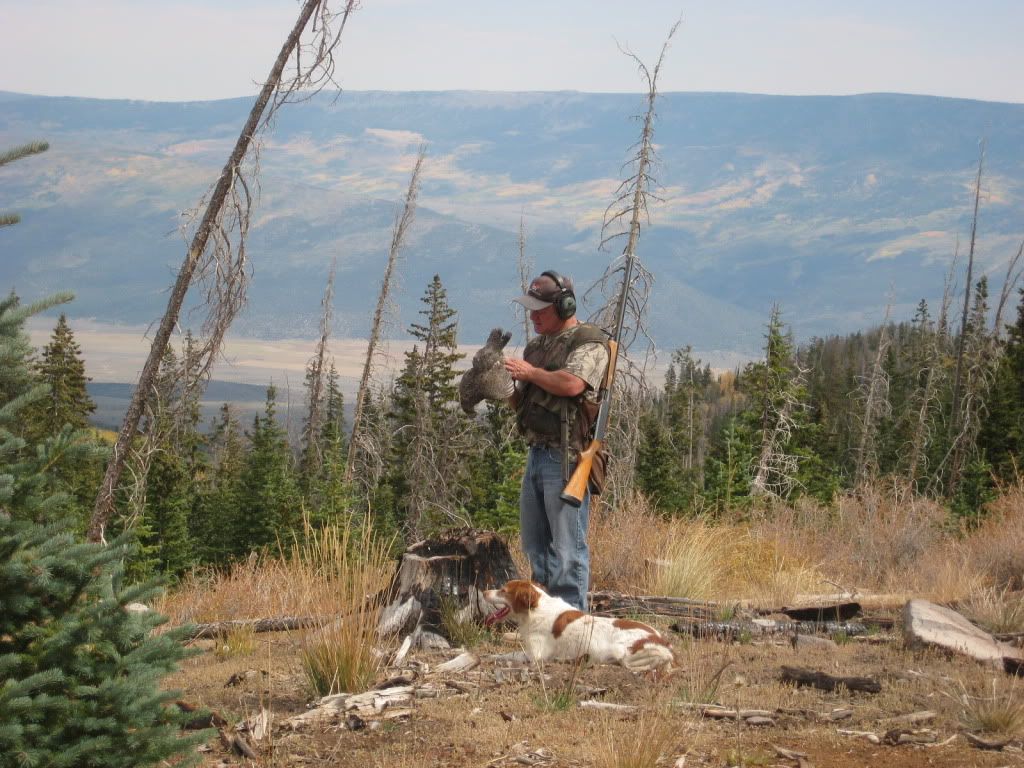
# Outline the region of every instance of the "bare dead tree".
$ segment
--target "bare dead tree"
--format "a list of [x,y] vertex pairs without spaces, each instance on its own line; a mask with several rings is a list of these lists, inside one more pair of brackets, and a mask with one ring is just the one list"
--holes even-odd
[[[646,318],[653,277],[635,255],[643,221],[649,222],[649,203],[662,200],[651,191],[659,185],[650,170],[656,161],[654,138],[658,76],[670,43],[682,20],[673,25],[664,42],[655,66],[651,69],[636,55],[620,46],[620,50],[635,63],[646,87],[646,109],[638,119],[642,125],[639,141],[632,146],[632,156],[625,166],[630,172],[617,188],[614,198],[605,211],[601,234],[600,250],[605,250],[612,242],[624,237],[626,242],[621,255],[610,263],[602,275],[587,291],[584,300],[600,293],[600,305],[589,321],[606,328],[615,328],[621,311],[623,319],[614,387],[614,401],[621,404],[609,426],[607,438],[615,459],[610,466],[608,483],[615,498],[627,498],[633,482],[633,473],[640,436],[638,408],[629,407],[643,402],[647,395],[646,369],[653,356],[654,344],[646,328]],[[638,365],[629,354],[630,347],[640,335],[647,341]],[[627,279],[631,282],[626,291],[622,291],[622,284]],[[624,297],[625,306],[619,307],[619,296]]]
[[[204,211],[193,228],[191,241],[161,319],[98,492],[88,530],[88,539],[102,542],[106,526],[114,510],[114,495],[143,412],[143,401],[154,380],[194,276],[198,275],[206,284],[205,299],[206,318],[202,326],[205,341],[200,350],[204,361],[196,378],[205,378],[219,351],[228,327],[244,303],[248,271],[246,240],[254,198],[258,193],[257,179],[259,138],[285,103],[308,98],[334,81],[334,53],[351,12],[357,8],[357,0],[347,0],[339,15],[331,10],[330,0],[305,0],[239,135],[235,145],[214,187],[197,208]],[[311,35],[304,44],[302,36],[308,26]]]
[[892,304],[887,304],[879,338],[878,345],[870,373],[861,382],[860,391],[864,404],[861,420],[861,431],[858,444],[855,474],[855,484],[860,487],[877,469],[876,443],[878,419],[888,414],[891,409],[888,398],[889,386],[889,378],[883,367],[884,356],[889,346],[889,321]]
[[1024,256],[1024,241],[1022,241],[1017,251],[1008,261],[1006,272],[1001,289],[993,324],[996,341],[1000,338],[1004,330],[1002,318],[1009,299],[1012,295],[1021,278],[1021,261]]
[[775,304],[771,311],[766,339],[761,421],[761,446],[754,468],[751,495],[784,498],[795,485],[799,461],[797,456],[789,451],[792,436],[797,426],[797,418],[805,406],[799,395],[805,385],[807,370],[783,342],[780,308]]
[[961,427],[961,409],[960,396],[963,371],[965,345],[967,340],[967,334],[971,297],[974,261],[981,183],[985,150],[985,143],[984,138],[980,143],[980,149],[975,188],[974,204],[964,292],[964,297],[960,331],[957,346],[952,398],[952,409],[950,423],[950,431],[951,435]]
[[914,377],[919,383],[912,396],[914,418],[907,460],[906,479],[910,487],[916,486],[922,471],[926,466],[927,450],[933,437],[931,427],[934,415],[940,406],[939,393],[944,376],[942,362],[948,339],[948,315],[952,299],[956,253],[944,283],[944,290],[936,327],[925,326],[918,330],[923,334],[922,354]]
[[[517,265],[522,293],[525,295],[528,289],[530,278],[533,272],[533,264],[526,254],[526,242],[524,218],[521,214],[519,229]],[[516,303],[515,311],[522,314],[522,319],[524,330],[524,345],[530,341],[531,333],[531,327],[528,310]]]
[[321,440],[323,421],[323,399],[329,339],[332,323],[336,258],[332,262],[322,301],[320,328],[321,333],[313,357],[309,362],[308,401],[307,415],[302,442],[304,447],[303,458],[303,475],[308,478],[316,476],[322,466],[323,456]]
[[406,235],[414,220],[421,172],[426,153],[426,145],[420,145],[402,208],[396,217],[393,228],[391,243],[371,328],[363,370],[355,401],[353,420],[345,473],[345,483],[351,483],[354,477],[356,460],[361,451],[371,454],[375,452],[374,446],[365,441],[363,435],[363,419],[368,392],[378,354],[378,349],[383,327],[386,321],[396,266],[406,239]]

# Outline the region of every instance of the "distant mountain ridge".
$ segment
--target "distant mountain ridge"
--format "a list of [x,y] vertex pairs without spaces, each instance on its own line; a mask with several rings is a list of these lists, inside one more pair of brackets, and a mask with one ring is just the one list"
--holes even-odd
[[[878,323],[891,294],[895,319],[907,318],[920,297],[936,301],[958,237],[967,244],[979,137],[988,141],[977,259],[994,281],[1024,235],[1024,105],[893,94],[834,97],[796,97],[671,92],[660,96],[657,129],[659,197],[641,237],[639,255],[655,277],[649,330],[661,349],[690,344],[703,355],[755,352],[770,305],[778,303],[799,337],[846,332]],[[402,268],[401,328],[417,318],[421,293],[433,273],[440,273],[461,323],[460,342],[478,343],[496,323],[518,328],[507,300],[516,293],[517,228],[525,220],[528,254],[538,270],[553,267],[574,275],[580,287],[596,279],[613,254],[598,251],[601,216],[613,197],[639,126],[630,118],[644,106],[639,96],[623,94],[442,92],[426,93],[345,92],[337,100],[326,94],[282,111],[262,153],[262,191],[249,244],[254,276],[248,308],[232,331],[266,338],[315,335],[323,286],[332,259],[337,257],[336,335],[365,336],[389,244],[391,223],[419,142],[429,147],[419,207]],[[180,212],[194,205],[220,171],[252,100],[170,103],[46,97],[0,93],[0,147],[36,138],[49,140],[51,151],[0,171],[0,207],[21,212],[23,224],[0,231],[0,291],[12,287],[27,298],[70,287],[78,294],[69,314],[113,322],[144,323],[159,317],[183,251]]]

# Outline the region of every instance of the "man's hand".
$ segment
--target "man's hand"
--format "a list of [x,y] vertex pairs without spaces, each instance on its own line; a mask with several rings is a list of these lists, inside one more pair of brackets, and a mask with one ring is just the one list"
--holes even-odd
[[533,384],[558,397],[574,397],[583,393],[587,387],[586,382],[579,377],[565,370],[549,371],[532,365],[526,361],[518,358],[506,358],[504,362],[505,368],[514,380],[527,382]]
[[516,358],[506,358],[504,361],[505,369],[514,380],[531,381],[530,376],[533,371],[537,370],[534,366],[522,359]]

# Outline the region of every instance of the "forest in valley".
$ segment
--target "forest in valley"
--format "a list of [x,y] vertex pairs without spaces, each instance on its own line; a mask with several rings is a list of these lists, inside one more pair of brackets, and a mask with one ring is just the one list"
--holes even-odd
[[[616,395],[612,432],[612,483],[601,504],[614,508],[639,490],[661,516],[734,519],[757,507],[809,497],[827,511],[837,499],[872,484],[900,487],[946,506],[951,526],[976,526],[999,491],[1018,483],[1024,426],[1024,303],[1017,294],[1016,318],[1001,319],[1010,305],[1004,292],[993,307],[985,277],[974,284],[965,323],[957,328],[946,305],[933,310],[922,300],[913,318],[847,335],[796,342],[787,331],[783,310],[775,309],[765,323],[764,357],[735,370],[715,372],[685,348],[673,351],[663,383],[640,387],[625,378]],[[188,387],[192,341],[165,353],[128,472],[117,493],[118,514],[112,533],[127,532],[138,544],[128,566],[137,578],[157,574],[177,579],[197,567],[223,567],[254,552],[283,547],[304,530],[345,520],[367,525],[399,547],[455,527],[476,527],[514,534],[518,525],[518,496],[526,449],[505,404],[488,404],[469,417],[459,407],[457,381],[468,363],[458,351],[458,318],[437,275],[420,296],[422,320],[406,330],[417,341],[394,380],[369,390],[354,443],[336,373],[328,353],[313,348],[307,370],[301,442],[291,443],[279,414],[276,388],[268,385],[264,412],[242,424],[227,403],[211,426],[199,422],[199,387]],[[15,433],[29,445],[56,439],[66,449],[53,451],[49,481],[64,500],[45,514],[84,534],[108,446],[90,430],[85,362],[63,314],[43,350],[21,347],[21,389],[41,387],[47,394],[28,405]],[[15,309],[19,300],[12,294],[4,306]]]

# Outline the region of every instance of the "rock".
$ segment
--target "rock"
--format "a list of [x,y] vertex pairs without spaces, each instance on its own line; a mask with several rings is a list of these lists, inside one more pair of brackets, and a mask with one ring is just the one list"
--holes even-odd
[[1018,660],[1024,658],[1021,650],[999,641],[970,622],[957,612],[924,600],[915,599],[907,602],[903,612],[904,635],[906,644],[911,647],[934,646],[964,655],[1004,669],[1005,659]]
[[830,639],[811,635],[797,634],[792,637],[791,642],[794,650],[820,649],[829,650],[838,648],[837,644]]

